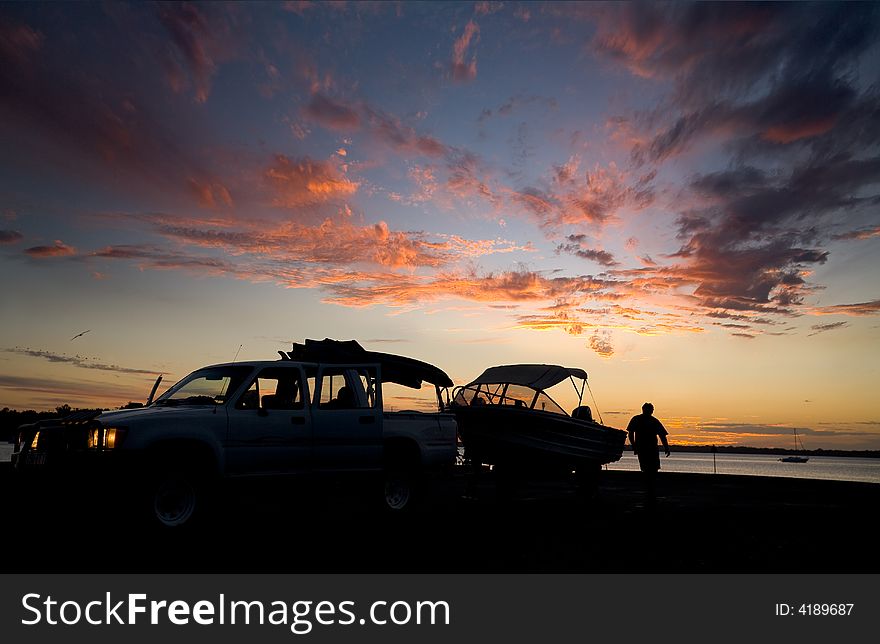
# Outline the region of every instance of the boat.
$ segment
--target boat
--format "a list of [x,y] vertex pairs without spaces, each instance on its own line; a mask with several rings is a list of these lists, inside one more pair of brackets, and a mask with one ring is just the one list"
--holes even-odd
[[[465,450],[465,459],[477,464],[526,466],[530,469],[552,468],[558,471],[598,472],[602,465],[619,460],[622,455],[626,432],[595,422],[590,407],[583,405],[583,396],[587,383],[587,373],[581,369],[547,364],[497,365],[487,369],[475,380],[453,391],[450,409],[455,413],[459,428],[459,435]],[[578,399],[578,406],[569,414],[545,391],[567,380],[571,381]]]
[[[788,463],[805,463],[809,461],[809,457],[798,455],[797,454],[777,459],[781,462]],[[793,428],[795,448],[796,451],[800,450],[803,451],[803,443],[798,439],[797,428]]]

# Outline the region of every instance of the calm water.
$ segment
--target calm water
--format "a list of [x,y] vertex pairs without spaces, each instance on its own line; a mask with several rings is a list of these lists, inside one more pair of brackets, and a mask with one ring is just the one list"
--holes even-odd
[[[716,454],[717,473],[721,474],[826,479],[880,483],[880,459],[869,458],[810,456],[808,463],[783,463],[778,461],[779,456],[742,454]],[[661,455],[661,471],[695,473],[713,473],[713,455],[708,453],[674,453],[668,458]],[[621,460],[608,466],[608,470],[638,470],[638,460],[632,453],[626,452]]]
[[[880,483],[880,459],[837,457],[811,456],[807,463],[800,464],[780,463],[777,456],[757,455],[716,454],[717,473],[722,474],[827,479]],[[668,458],[661,456],[662,471],[696,473],[713,473],[712,454],[694,453],[674,453]],[[638,470],[638,462],[635,456],[627,451],[621,460],[608,466],[608,470]],[[0,462],[11,460],[12,445],[0,442]]]

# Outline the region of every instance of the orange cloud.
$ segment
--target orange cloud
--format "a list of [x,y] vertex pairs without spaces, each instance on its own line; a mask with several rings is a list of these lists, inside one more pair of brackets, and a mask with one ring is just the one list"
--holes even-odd
[[767,140],[777,143],[787,144],[795,141],[820,135],[830,131],[834,126],[837,120],[837,115],[835,114],[830,116],[814,120],[780,124],[770,127],[763,132],[762,136]]
[[359,184],[348,179],[339,168],[326,161],[315,161],[308,158],[293,160],[280,154],[275,156],[273,163],[266,171],[265,176],[269,184],[275,192],[274,205],[285,208],[296,208],[304,206],[312,206],[349,197],[357,191]]
[[201,182],[191,177],[188,181],[188,185],[191,191],[197,198],[200,207],[208,209],[213,209],[221,205],[228,207],[233,207],[233,200],[227,188],[218,182]]
[[590,337],[588,343],[589,347],[601,357],[604,358],[611,358],[615,352],[610,340],[610,334],[606,332],[594,334]]
[[880,226],[878,226],[873,228],[858,230],[832,236],[832,238],[836,240],[864,240],[880,236]]

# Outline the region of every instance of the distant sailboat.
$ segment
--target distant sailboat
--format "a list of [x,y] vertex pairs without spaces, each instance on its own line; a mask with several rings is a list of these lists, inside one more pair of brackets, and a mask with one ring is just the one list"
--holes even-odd
[[[792,455],[778,459],[780,462],[789,463],[807,463],[810,457],[796,455]],[[798,438],[797,429],[793,427],[795,447],[795,451],[803,451],[803,443]]]

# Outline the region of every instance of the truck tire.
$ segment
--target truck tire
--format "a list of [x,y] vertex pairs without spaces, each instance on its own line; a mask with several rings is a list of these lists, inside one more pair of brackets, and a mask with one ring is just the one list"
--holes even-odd
[[182,458],[161,457],[154,460],[150,465],[147,472],[144,500],[146,518],[151,526],[162,531],[176,531],[190,530],[205,517],[212,488],[206,467],[202,467],[196,462],[184,463]]
[[383,494],[384,508],[389,514],[399,515],[411,513],[417,502],[418,494],[418,478],[415,472],[408,468],[396,468],[386,472],[384,477]]
[[419,502],[422,490],[422,481],[421,470],[417,448],[405,445],[395,445],[386,447],[382,494],[382,507],[387,514],[398,516],[408,515],[413,513]]

